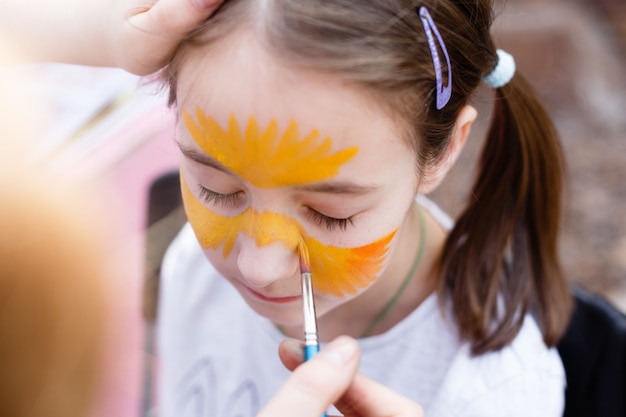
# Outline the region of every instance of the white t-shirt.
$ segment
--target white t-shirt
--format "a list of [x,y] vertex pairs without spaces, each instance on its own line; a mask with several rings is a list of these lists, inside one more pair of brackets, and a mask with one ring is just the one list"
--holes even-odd
[[[163,264],[158,332],[158,343],[161,368],[159,386],[160,417],[252,417],[272,398],[289,374],[278,359],[277,348],[283,336],[270,321],[253,312],[229,283],[218,274],[205,257],[190,226],[186,225],[169,249]],[[438,305],[437,295],[433,294],[408,316],[386,333],[359,340],[362,353],[360,372],[422,405],[427,417],[461,416],[466,417],[554,417],[562,415],[564,405],[565,373],[558,353],[544,345],[539,329],[531,316],[526,317],[522,329],[512,343],[502,350],[475,357],[470,357],[468,344],[459,342],[456,330],[450,321],[446,321]],[[428,200],[419,200],[446,227],[450,220]]]

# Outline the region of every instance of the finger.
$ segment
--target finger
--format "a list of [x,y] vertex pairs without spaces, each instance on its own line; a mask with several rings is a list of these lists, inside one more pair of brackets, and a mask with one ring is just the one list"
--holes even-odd
[[322,350],[318,355],[297,368],[276,395],[256,417],[272,417],[285,415],[307,417],[319,417],[345,390],[351,382],[358,367],[359,357],[359,350],[357,342],[353,339],[346,337],[339,337]]
[[174,36],[179,36],[188,33],[208,18],[223,2],[223,0],[158,0],[155,5],[145,12],[139,13],[132,17],[132,21],[135,26],[144,30],[149,33],[160,33],[163,37]]
[[284,366],[288,369],[292,371],[298,366],[304,362],[304,342],[293,339],[285,339],[279,346],[279,356]]
[[368,378],[362,374],[357,374],[349,387],[341,398],[333,404],[346,416],[373,417],[424,417],[424,411],[420,405],[398,394],[386,387]]

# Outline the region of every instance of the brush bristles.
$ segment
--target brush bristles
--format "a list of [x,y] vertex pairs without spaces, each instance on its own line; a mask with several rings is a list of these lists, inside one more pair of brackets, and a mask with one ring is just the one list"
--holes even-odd
[[310,264],[310,260],[308,250],[304,241],[300,236],[298,245],[300,265],[300,270],[301,274],[307,273],[311,272]]

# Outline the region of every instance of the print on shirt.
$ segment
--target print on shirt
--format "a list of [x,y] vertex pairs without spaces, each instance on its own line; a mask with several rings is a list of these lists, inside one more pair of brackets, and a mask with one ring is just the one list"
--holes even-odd
[[227,417],[253,417],[260,411],[260,403],[258,389],[252,381],[244,380],[223,402],[216,394],[218,390],[216,374],[211,359],[205,358],[199,360],[183,378],[176,392],[176,415],[180,417],[212,417],[217,415]]

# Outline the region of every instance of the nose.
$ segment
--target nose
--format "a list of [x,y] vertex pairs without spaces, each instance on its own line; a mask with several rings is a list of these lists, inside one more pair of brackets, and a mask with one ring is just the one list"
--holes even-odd
[[293,277],[297,272],[299,264],[298,258],[295,252],[278,242],[261,246],[257,244],[254,238],[246,236],[239,236],[240,242],[239,252],[237,260],[239,270],[244,281],[248,285],[252,288],[263,288],[275,282],[287,279]]

